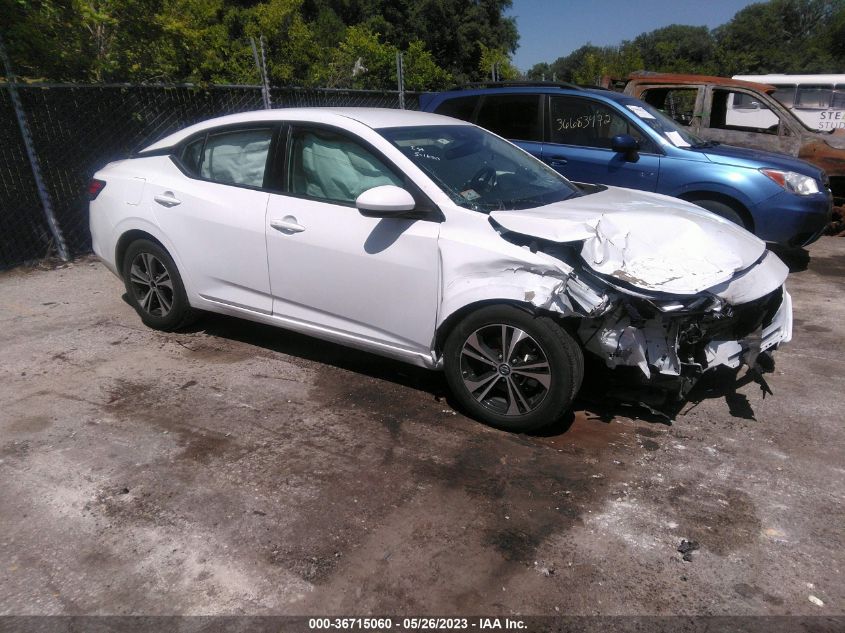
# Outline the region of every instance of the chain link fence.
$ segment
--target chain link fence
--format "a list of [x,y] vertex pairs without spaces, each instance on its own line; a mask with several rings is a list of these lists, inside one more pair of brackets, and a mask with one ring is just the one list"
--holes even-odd
[[[260,86],[217,86],[202,88],[192,86],[16,84],[17,89],[59,228],[71,255],[90,253],[91,241],[88,229],[86,187],[93,173],[102,166],[181,128],[205,119],[226,114],[264,108]],[[0,83],[0,270],[54,254],[54,240],[45,218],[7,85]],[[271,88],[270,93],[273,107],[338,106],[399,107],[399,92],[285,88]],[[418,109],[418,95],[405,92],[405,108]]]

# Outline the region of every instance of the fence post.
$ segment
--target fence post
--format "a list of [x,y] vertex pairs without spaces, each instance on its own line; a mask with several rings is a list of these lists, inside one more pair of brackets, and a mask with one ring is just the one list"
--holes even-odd
[[399,107],[401,109],[405,109],[404,71],[403,58],[403,54],[397,50],[396,56],[397,76]]
[[25,113],[16,88],[15,78],[10,60],[6,52],[4,40],[0,34],[0,57],[3,63],[10,97],[21,133],[37,190],[48,226],[54,238],[58,255],[64,261],[70,261],[69,253],[62,233],[55,216],[51,200],[44,181]]
[[266,109],[271,109],[272,107],[270,93],[270,89],[266,63],[264,40],[263,34],[259,37],[261,60],[261,65],[263,82],[264,100]]
[[269,90],[269,84],[267,78],[263,35],[259,36],[260,46],[260,58],[258,49],[256,45],[254,37],[250,37],[250,41],[255,63],[258,71],[261,84],[262,99],[265,109],[271,109],[271,104]]

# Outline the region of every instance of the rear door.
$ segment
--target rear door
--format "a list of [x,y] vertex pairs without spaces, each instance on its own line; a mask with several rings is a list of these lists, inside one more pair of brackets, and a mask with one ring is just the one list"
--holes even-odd
[[[611,185],[655,192],[659,175],[660,155],[653,143],[630,118],[606,104],[592,99],[565,95],[551,95],[549,99],[548,117],[549,129],[549,141],[543,145],[542,159],[552,167],[572,181]],[[627,160],[626,156],[611,149],[612,137],[621,134],[631,135],[640,142],[641,150],[636,161]]]
[[171,240],[195,291],[205,299],[270,314],[272,306],[267,268],[265,233],[265,216],[269,195],[264,186],[268,161],[277,133],[278,125],[258,123],[247,126],[219,128],[190,140],[174,159],[179,169],[148,183],[145,191],[160,227]]

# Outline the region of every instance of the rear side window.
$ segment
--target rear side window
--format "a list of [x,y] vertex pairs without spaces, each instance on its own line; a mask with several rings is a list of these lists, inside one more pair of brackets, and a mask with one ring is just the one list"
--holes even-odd
[[527,141],[542,142],[543,138],[543,130],[541,114],[541,95],[519,95],[489,95],[485,97],[477,117],[477,124],[507,139]]
[[[209,135],[202,153],[199,175],[203,178],[225,184],[232,184],[263,187],[268,154],[273,134],[272,128],[261,129],[239,130]],[[186,146],[186,152],[191,146]]]
[[756,95],[721,89],[713,89],[710,117],[710,128],[777,135],[779,124],[779,117],[763,103],[759,99]]
[[694,87],[691,88],[654,88],[646,90],[639,98],[661,111],[682,125],[689,126],[695,115],[695,107],[699,89]]
[[795,99],[796,86],[792,85],[778,85],[776,90],[771,94],[774,98],[787,107],[793,107]]
[[803,85],[798,87],[795,107],[801,109],[824,109],[829,107],[832,93],[831,86],[827,85]]
[[460,119],[471,122],[476,105],[480,97],[476,96],[470,96],[468,97],[461,97],[448,99],[442,103],[435,109],[435,113]]
[[836,84],[834,92],[832,96],[831,108],[838,109],[845,109],[845,84]]

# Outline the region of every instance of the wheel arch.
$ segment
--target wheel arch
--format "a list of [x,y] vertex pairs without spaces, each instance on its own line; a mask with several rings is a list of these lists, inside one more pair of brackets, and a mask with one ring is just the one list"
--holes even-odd
[[440,324],[435,332],[434,351],[438,357],[442,356],[446,340],[455,327],[468,315],[485,307],[497,305],[507,305],[515,307],[535,316],[546,316],[555,320],[578,341],[576,334],[580,317],[563,315],[559,312],[540,308],[528,302],[505,298],[489,298],[475,301],[464,305],[451,312]]
[[743,221],[745,229],[753,233],[755,229],[755,225],[753,217],[747,207],[742,202],[731,196],[720,192],[704,190],[696,190],[682,193],[677,197],[683,200],[693,203],[697,201],[706,200],[722,203],[729,207],[740,216]]
[[146,231],[141,229],[132,229],[123,233],[118,240],[115,249],[115,266],[122,279],[123,275],[124,259],[126,252],[131,244],[136,241],[143,239],[148,240],[156,244],[166,251],[172,258],[173,255],[166,245],[161,242],[158,238]]

